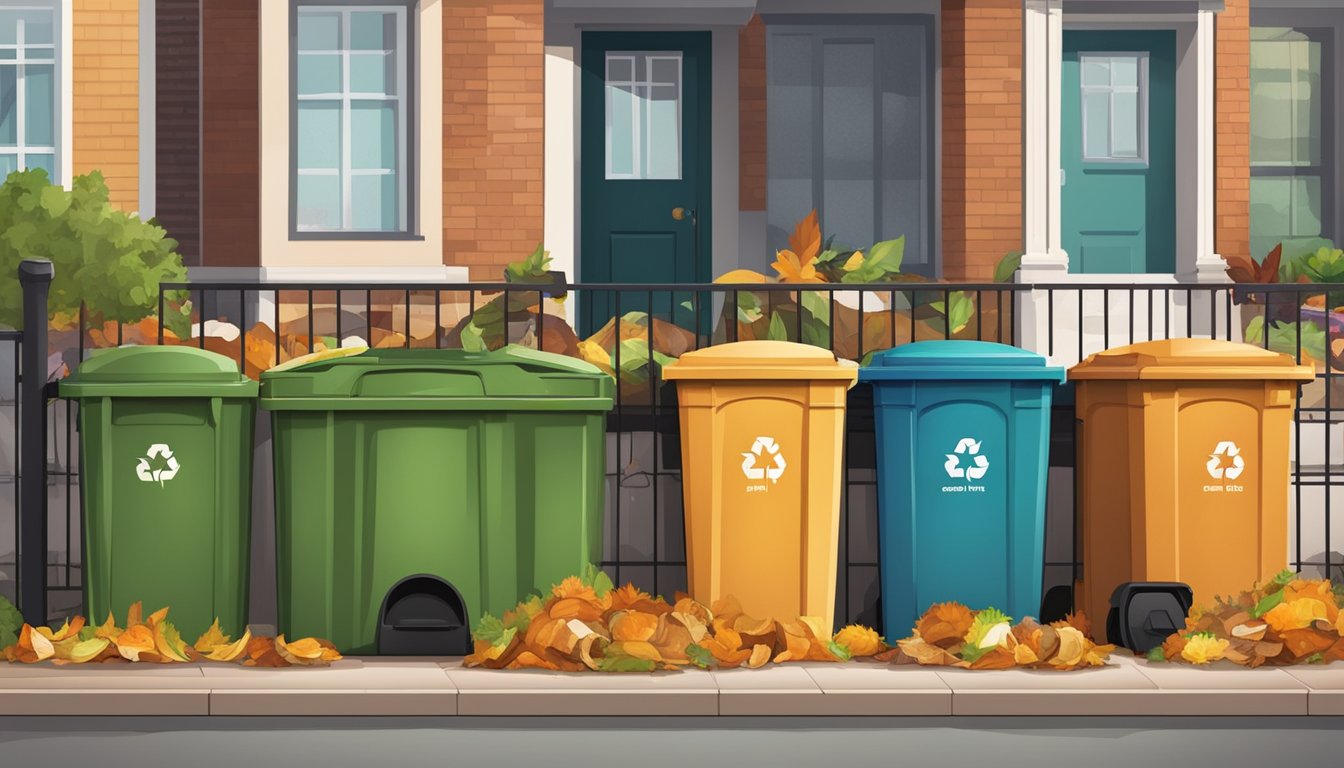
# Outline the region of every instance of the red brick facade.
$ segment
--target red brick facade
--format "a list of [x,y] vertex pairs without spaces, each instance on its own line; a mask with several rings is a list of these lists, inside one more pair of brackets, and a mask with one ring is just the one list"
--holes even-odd
[[1023,11],[1020,0],[945,0],[942,7],[942,235],[942,276],[950,280],[989,280],[997,261],[1007,252],[1021,250],[1023,235],[1022,117]]
[[259,266],[260,260],[259,179],[259,36],[257,3],[232,0],[202,0],[201,41],[201,111],[206,116],[201,129],[201,231],[203,263],[209,266]]
[[767,148],[766,109],[766,45],[765,24],[758,15],[739,31],[739,208],[743,211],[766,211]]
[[[1249,255],[1250,161],[1250,55],[1249,30],[1250,0],[1225,0],[1225,9],[1216,15],[1215,128],[1215,251],[1225,257]],[[1250,254],[1260,259],[1266,254]]]
[[544,0],[457,0],[443,5],[443,139],[444,143],[443,214],[444,263],[470,267],[472,279],[500,279],[502,266],[529,254],[543,238],[544,68],[543,20]]
[[179,251],[187,265],[200,264],[200,112],[199,83],[200,69],[199,0],[157,0],[156,11],[156,213],[159,222],[179,244]]

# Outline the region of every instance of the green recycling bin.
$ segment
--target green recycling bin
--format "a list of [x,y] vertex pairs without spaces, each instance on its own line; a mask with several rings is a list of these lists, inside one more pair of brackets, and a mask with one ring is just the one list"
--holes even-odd
[[612,408],[613,380],[600,369],[577,359],[511,346],[498,351],[474,353],[457,350],[374,350],[288,363],[262,374],[260,407],[272,413],[277,531],[278,631],[292,637],[327,637],[344,653],[396,655],[460,655],[470,651],[470,629],[485,611],[498,616],[531,591],[542,591],[600,558],[603,505],[605,415]]
[[89,620],[100,624],[110,611],[121,624],[131,603],[142,601],[147,612],[170,606],[169,619],[189,643],[218,619],[224,632],[238,637],[247,623],[249,568],[251,477],[257,383],[242,376],[232,359],[197,348],[181,346],[132,346],[96,352],[59,385],[60,396],[79,402],[80,460],[84,558],[84,604]]

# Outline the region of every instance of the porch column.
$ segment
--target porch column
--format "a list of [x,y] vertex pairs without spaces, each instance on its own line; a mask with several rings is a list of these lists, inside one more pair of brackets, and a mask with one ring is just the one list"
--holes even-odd
[[1215,13],[1222,3],[1201,2],[1197,15],[1195,38],[1196,74],[1197,84],[1196,88],[1195,123],[1198,135],[1195,163],[1196,195],[1196,231],[1194,261],[1191,265],[1178,255],[1178,269],[1182,279],[1216,283],[1227,282],[1226,264],[1215,250],[1214,232],[1215,214],[1215,181],[1214,154],[1215,128],[1214,103],[1215,81]]
[[1060,156],[1062,29],[1062,0],[1025,0],[1024,43],[1024,178],[1025,184],[1024,219],[1024,253],[1018,280],[1024,282],[1046,282],[1056,280],[1068,271],[1068,256],[1061,247],[1060,204]]

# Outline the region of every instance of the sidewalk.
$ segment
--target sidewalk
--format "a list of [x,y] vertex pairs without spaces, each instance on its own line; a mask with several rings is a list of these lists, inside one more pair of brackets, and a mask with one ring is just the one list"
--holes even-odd
[[459,659],[366,657],[345,659],[328,668],[257,669],[230,665],[102,665],[94,667],[0,664],[0,715],[235,716],[750,716],[1265,716],[1344,715],[1344,665],[1247,670],[1222,663],[1206,668],[1158,664],[1117,654],[1106,667],[1076,672],[951,670],[865,663],[771,665],[755,670],[661,672],[653,674],[568,674],[534,671],[499,671],[463,668]]

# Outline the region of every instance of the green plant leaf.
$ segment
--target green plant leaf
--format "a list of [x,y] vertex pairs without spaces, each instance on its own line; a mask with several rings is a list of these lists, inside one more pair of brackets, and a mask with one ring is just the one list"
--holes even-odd
[[869,249],[861,266],[844,274],[841,282],[852,284],[878,283],[888,280],[890,275],[899,274],[905,244],[904,235],[895,239],[876,243]]
[[498,617],[488,614],[483,614],[472,633],[473,639],[480,642],[485,642],[494,647],[505,646],[510,643],[518,630],[513,627],[505,627]]
[[598,671],[607,672],[652,672],[656,667],[656,663],[651,660],[622,655],[608,655],[598,660]]
[[608,575],[594,564],[589,563],[585,566],[583,574],[581,578],[582,583],[593,588],[596,595],[600,599],[606,596],[615,586]]
[[1006,254],[1000,259],[996,265],[993,278],[994,282],[999,283],[1006,283],[1011,282],[1014,275],[1020,267],[1023,255],[1025,255],[1021,252],[1011,252]]
[[1146,659],[1150,662],[1167,662],[1165,652],[1161,646],[1157,646],[1150,649],[1146,654]]
[[1303,271],[1314,283],[1333,283],[1344,282],[1344,250],[1326,246],[1322,246],[1313,254],[1307,257],[1302,264]]
[[1302,352],[1318,360],[1325,360],[1325,332],[1312,321],[1301,321],[1294,323],[1274,322],[1269,329],[1269,349],[1291,355],[1297,355],[1299,338]]
[[832,654],[842,661],[850,661],[852,658],[852,654],[848,647],[833,640],[829,644],[828,649]]
[[1244,333],[1244,338],[1247,343],[1255,345],[1262,345],[1264,341],[1264,315],[1254,315],[1247,324]]
[[1252,618],[1259,618],[1283,602],[1284,596],[1283,590],[1279,590],[1261,599],[1253,608],[1252,613]]
[[784,341],[788,341],[788,331],[785,325],[782,315],[779,313],[772,313],[767,332],[767,339],[771,340]]
[[86,624],[77,634],[78,640],[82,642],[92,639],[96,636],[97,627],[91,624]]
[[1289,584],[1298,577],[1296,572],[1290,569],[1285,569],[1276,574],[1272,582],[1277,588],[1281,589]]
[[819,265],[828,263],[836,259],[840,252],[832,249],[827,249],[818,254],[813,261],[814,265]]
[[70,207],[70,194],[61,187],[54,185],[43,188],[40,195],[41,207],[53,217],[61,217]]
[[0,594],[0,648],[4,648],[17,642],[19,632],[24,622],[22,616],[14,604]]
[[484,333],[482,329],[476,325],[476,320],[474,319],[464,326],[460,336],[462,349],[469,352],[482,352],[487,351],[487,346],[484,341]]
[[749,292],[737,292],[737,310],[739,322],[746,324],[752,324],[759,320],[764,316],[760,306],[760,302],[756,294]]
[[1308,664],[1320,664],[1324,663],[1324,658],[1322,653],[1318,651],[1309,656],[1304,662]]
[[711,652],[704,647],[698,644],[691,644],[686,648],[686,653],[692,664],[702,669],[708,669],[715,665],[715,660]]

